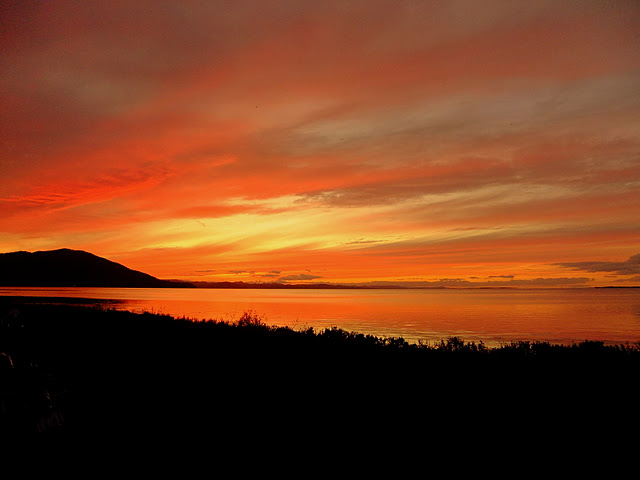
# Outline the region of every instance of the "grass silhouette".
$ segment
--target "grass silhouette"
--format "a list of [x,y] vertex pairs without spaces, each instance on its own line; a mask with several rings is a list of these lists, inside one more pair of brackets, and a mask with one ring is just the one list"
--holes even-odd
[[448,416],[465,415],[477,420],[526,414],[530,420],[565,415],[576,402],[599,409],[613,408],[621,416],[629,404],[640,366],[639,345],[606,345],[602,342],[587,341],[572,345],[554,345],[542,342],[519,341],[494,348],[453,337],[431,344],[411,344],[400,338],[383,338],[331,328],[320,331],[271,326],[251,311],[235,321],[197,320],[150,313],[139,314],[105,308],[13,302],[5,298],[0,305],[1,430],[6,436],[29,435],[85,437],[110,434],[149,435],[157,431],[185,434],[216,432],[226,438],[286,431],[294,434],[379,428],[381,419],[430,417],[443,422]]

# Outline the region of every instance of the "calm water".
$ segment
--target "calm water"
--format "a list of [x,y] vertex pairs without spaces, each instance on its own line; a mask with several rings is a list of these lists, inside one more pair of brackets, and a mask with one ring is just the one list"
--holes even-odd
[[199,319],[219,319],[233,321],[250,310],[262,317],[267,324],[289,326],[296,329],[312,327],[317,330],[335,326],[351,331],[380,336],[401,336],[412,342],[422,340],[433,342],[451,336],[457,336],[469,341],[482,341],[490,347],[515,340],[537,340],[558,343],[568,343],[586,340],[600,340],[610,343],[640,342],[640,289],[626,289],[456,290],[393,290],[389,289],[357,290],[181,289],[77,288],[0,288],[0,295],[50,297],[64,303],[64,298],[107,299],[116,301],[113,305],[117,309],[162,313]]

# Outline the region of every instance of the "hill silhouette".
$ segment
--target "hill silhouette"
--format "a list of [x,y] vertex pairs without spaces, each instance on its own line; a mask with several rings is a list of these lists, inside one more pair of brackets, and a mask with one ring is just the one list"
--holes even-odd
[[159,287],[192,287],[189,283],[166,280],[162,280],[142,272],[130,269],[120,264],[81,250],[64,249],[30,252],[22,251],[0,254],[0,286],[59,287],[144,287],[148,288]]

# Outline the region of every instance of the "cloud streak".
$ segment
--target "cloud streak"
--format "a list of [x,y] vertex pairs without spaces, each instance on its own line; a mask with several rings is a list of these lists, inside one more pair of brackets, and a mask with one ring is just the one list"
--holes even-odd
[[635,275],[640,274],[640,254],[635,254],[625,261],[621,262],[593,261],[582,262],[562,263],[555,264],[562,267],[580,271],[593,272],[605,272],[614,273],[620,275]]
[[285,283],[291,281],[305,281],[318,279],[323,277],[319,276],[310,274],[292,274],[290,275],[282,276],[277,279],[278,282]]

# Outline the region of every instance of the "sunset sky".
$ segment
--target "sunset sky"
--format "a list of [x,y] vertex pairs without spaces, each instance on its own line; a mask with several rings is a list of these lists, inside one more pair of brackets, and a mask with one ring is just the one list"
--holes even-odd
[[521,285],[571,286],[640,284],[640,2],[636,0],[571,0],[315,1],[110,0],[44,1],[17,0],[0,2],[0,252],[79,248],[161,278],[209,281],[361,283],[386,282],[420,285]]

